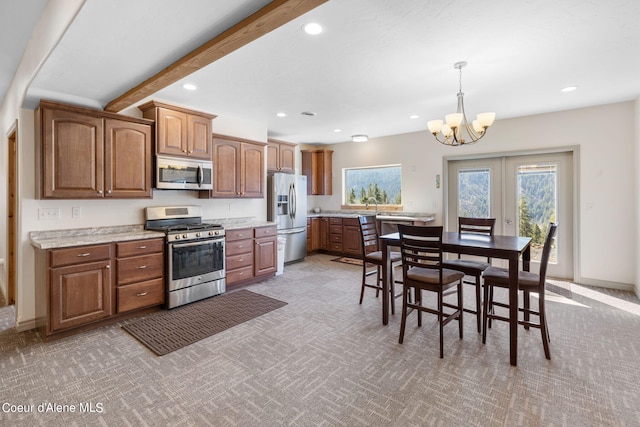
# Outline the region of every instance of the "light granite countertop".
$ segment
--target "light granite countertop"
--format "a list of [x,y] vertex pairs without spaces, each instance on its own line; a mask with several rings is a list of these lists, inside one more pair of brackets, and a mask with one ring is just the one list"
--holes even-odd
[[[123,226],[98,227],[58,230],[36,231],[29,233],[30,242],[33,247],[44,250],[88,245],[99,244],[164,237],[166,233],[155,231],[149,231],[145,230],[143,225],[127,225]],[[226,229],[251,228],[265,226],[276,225],[276,223],[268,221],[257,220],[253,217],[246,217],[244,218],[228,218],[205,220],[202,222],[221,224]]]
[[[394,217],[400,220],[408,220],[429,222],[435,220],[435,214],[431,213],[417,212],[393,211],[379,211],[377,215],[379,219],[389,220],[393,220]],[[309,218],[325,217],[348,218],[356,218],[361,215],[372,215],[376,212],[371,210],[365,211],[340,210],[336,211],[327,210],[318,212],[311,211],[307,214]]]

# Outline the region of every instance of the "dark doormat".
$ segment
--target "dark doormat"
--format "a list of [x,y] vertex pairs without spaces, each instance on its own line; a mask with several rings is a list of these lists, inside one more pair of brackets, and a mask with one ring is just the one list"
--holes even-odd
[[245,290],[241,290],[218,296],[167,311],[153,314],[148,317],[139,319],[123,326],[123,329],[136,338],[156,354],[161,356],[169,353],[242,323],[284,306],[288,303]]

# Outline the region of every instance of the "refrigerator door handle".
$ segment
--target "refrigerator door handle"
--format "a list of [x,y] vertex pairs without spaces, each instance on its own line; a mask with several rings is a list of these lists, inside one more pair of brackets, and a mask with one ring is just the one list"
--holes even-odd
[[291,190],[292,198],[291,196],[292,203],[291,207],[292,219],[296,219],[295,218],[297,211],[297,198],[296,191],[295,182],[291,184]]

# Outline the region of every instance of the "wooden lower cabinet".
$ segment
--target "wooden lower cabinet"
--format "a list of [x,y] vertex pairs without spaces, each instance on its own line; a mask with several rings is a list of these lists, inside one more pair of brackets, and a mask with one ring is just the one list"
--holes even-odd
[[36,280],[44,283],[36,288],[36,315],[43,317],[45,335],[50,335],[113,318],[122,313],[162,304],[164,300],[164,238],[153,239],[36,251]]
[[362,247],[359,222],[357,218],[327,217],[316,217],[312,218],[308,218],[307,229],[307,251],[312,252],[317,251],[356,258],[360,258],[362,253],[361,247]]
[[277,265],[277,230],[275,224],[270,226],[226,230],[226,285],[231,288],[261,280],[276,273]]
[[85,263],[53,268],[50,272],[51,283],[50,330],[55,331],[79,326],[111,316],[113,312],[111,293],[111,259]]

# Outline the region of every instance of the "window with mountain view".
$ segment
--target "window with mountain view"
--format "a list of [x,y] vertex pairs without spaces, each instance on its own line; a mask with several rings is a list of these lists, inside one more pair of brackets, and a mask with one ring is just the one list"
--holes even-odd
[[490,187],[491,171],[487,168],[478,168],[476,169],[468,169],[460,170],[458,174],[458,216],[463,217],[490,218]]
[[401,205],[401,165],[390,165],[388,166],[381,166],[361,168],[352,168],[344,169],[344,174],[345,192],[344,196],[345,204],[350,205],[359,205],[376,203],[382,205]]

